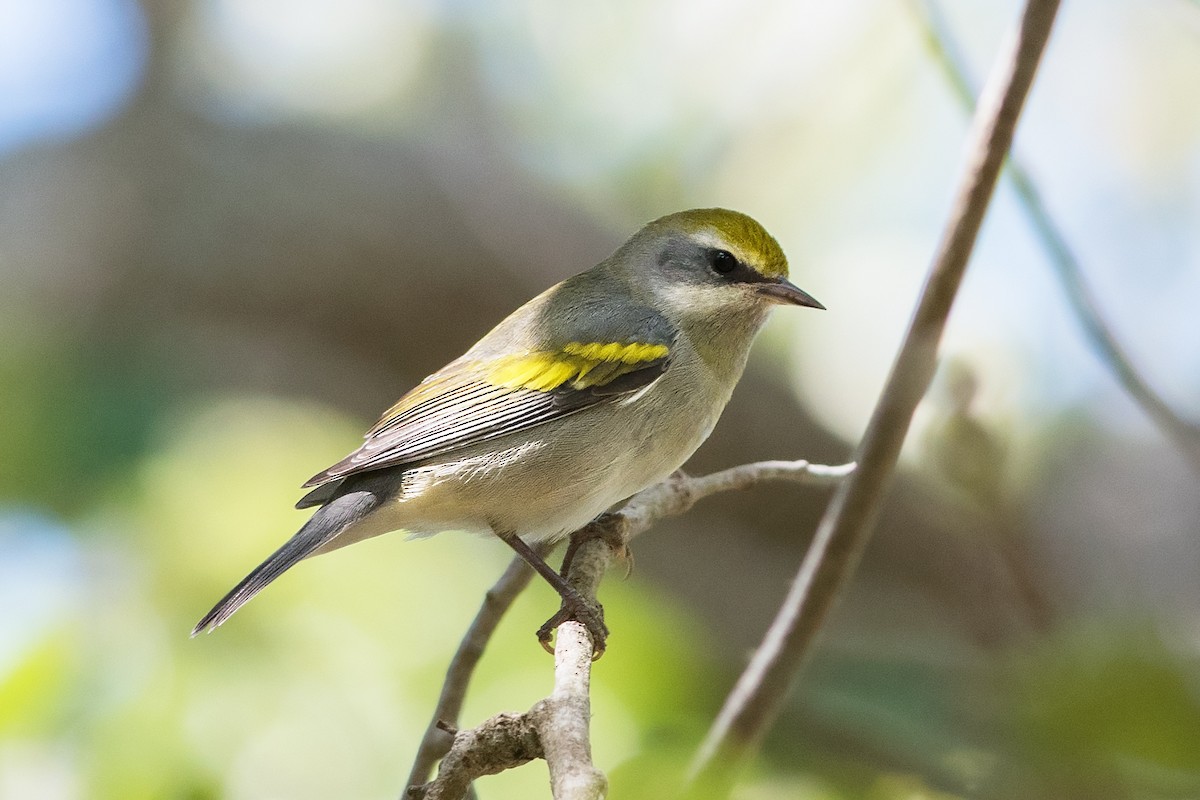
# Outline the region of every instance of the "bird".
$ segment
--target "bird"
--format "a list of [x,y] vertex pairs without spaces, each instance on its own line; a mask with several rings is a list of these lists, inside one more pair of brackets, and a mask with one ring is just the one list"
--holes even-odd
[[775,306],[825,307],[789,281],[788,262],[777,240],[750,216],[720,207],[679,211],[649,222],[599,264],[547,289],[509,315],[460,356],[404,394],[365,435],[362,446],[308,480],[297,508],[317,508],[307,522],[221,599],[196,623],[191,636],[212,631],[298,561],[394,530],[418,537],[454,530],[497,537],[508,544],[560,593],[566,617],[585,621],[601,652],[607,629],[563,577],[545,562],[534,546],[560,541],[679,469],[711,433],[744,370],[752,342]]

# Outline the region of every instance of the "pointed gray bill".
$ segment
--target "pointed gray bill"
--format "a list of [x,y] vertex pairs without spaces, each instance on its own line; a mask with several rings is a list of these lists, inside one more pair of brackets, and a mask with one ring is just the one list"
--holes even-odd
[[771,282],[760,284],[756,288],[759,294],[766,296],[775,302],[782,304],[791,304],[825,310],[824,306],[810,295],[797,287],[786,279],[780,278]]

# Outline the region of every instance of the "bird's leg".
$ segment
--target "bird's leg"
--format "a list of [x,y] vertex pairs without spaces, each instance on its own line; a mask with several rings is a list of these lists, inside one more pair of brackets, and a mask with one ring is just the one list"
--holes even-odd
[[558,567],[558,575],[563,576],[564,582],[567,577],[571,575],[571,561],[575,561],[575,553],[581,546],[580,535],[582,528],[566,538],[566,548],[563,554],[563,566]]
[[582,541],[581,533],[588,528],[584,528],[569,535],[567,546],[564,553],[562,563],[559,572],[560,576],[565,579],[569,578],[570,568],[579,547]]
[[587,600],[527,544],[512,532],[496,530],[497,535],[504,541],[556,590],[562,599],[560,610],[538,632],[538,637],[543,647],[553,652],[548,646],[551,630],[563,621],[574,620],[585,625],[592,637],[594,646],[594,659],[604,652],[608,629],[604,623],[602,607]]
[[[632,557],[626,542],[628,525],[626,519],[618,513],[606,513],[584,527],[571,534],[560,571],[561,578],[568,579],[578,549],[586,542],[598,539],[607,544],[617,557],[625,559],[631,570],[632,564]],[[540,627],[537,633],[539,641],[548,652],[552,652],[551,639],[554,630],[565,621],[580,618],[571,604],[565,597],[560,609]],[[596,657],[603,653],[604,641],[597,639]],[[598,602],[596,606],[600,612],[603,623],[603,608]]]

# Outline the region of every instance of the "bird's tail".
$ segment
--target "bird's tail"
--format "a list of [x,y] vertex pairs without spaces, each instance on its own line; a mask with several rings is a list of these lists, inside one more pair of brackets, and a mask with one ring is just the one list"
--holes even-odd
[[295,535],[250,573],[228,593],[196,624],[191,633],[193,637],[202,632],[210,632],[223,623],[238,609],[288,569],[332,540],[352,524],[366,516],[380,504],[381,496],[369,491],[353,491],[336,498],[318,510]]

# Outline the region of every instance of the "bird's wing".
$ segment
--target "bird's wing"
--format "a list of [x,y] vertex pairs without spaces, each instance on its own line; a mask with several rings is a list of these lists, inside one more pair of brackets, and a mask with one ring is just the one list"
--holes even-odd
[[366,435],[364,444],[354,453],[310,479],[304,486],[317,486],[361,472],[417,462],[545,423],[636,391],[654,382],[668,367],[675,337],[673,328],[663,320],[659,324],[638,326],[637,341],[603,338],[566,342],[517,354],[473,359],[470,353],[427,378],[395,404]]

